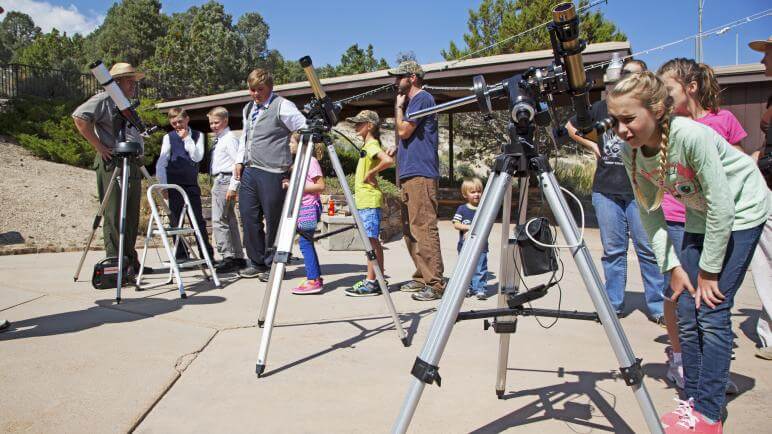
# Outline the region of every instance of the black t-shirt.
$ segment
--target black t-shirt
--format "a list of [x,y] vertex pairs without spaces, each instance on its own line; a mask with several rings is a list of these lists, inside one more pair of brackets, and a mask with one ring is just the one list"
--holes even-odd
[[[461,204],[457,209],[452,220],[454,222],[458,222],[465,225],[471,225],[472,221],[477,210],[477,208],[472,208],[467,204]],[[457,250],[461,251],[460,250],[463,245],[464,241],[464,236],[465,232],[459,231],[459,240],[457,244]],[[483,251],[486,252],[488,251],[488,244],[487,239],[484,244]]]
[[[633,190],[622,159],[622,148],[626,143],[611,130],[603,134],[601,144],[599,144],[600,157],[597,161],[596,169],[593,182],[593,192],[612,194],[633,194]],[[608,117],[608,111],[606,101],[604,100],[593,103],[590,111],[593,120],[596,121]],[[572,125],[576,126],[576,118],[575,116],[570,119]]]

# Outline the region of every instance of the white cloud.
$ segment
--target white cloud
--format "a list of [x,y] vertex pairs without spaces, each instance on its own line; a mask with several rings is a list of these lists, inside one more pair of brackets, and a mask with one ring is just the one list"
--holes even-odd
[[37,26],[39,26],[44,32],[48,32],[52,29],[55,28],[68,34],[80,33],[84,36],[91,32],[103,22],[104,16],[96,13],[92,13],[88,15],[81,13],[75,5],[71,4],[67,7],[55,5],[44,1],[26,0],[14,0],[10,5],[6,6],[6,12],[11,11],[17,11],[30,15]]

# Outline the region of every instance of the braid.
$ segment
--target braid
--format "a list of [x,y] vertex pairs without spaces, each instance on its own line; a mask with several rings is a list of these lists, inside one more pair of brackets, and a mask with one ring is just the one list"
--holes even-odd
[[657,192],[654,200],[648,211],[653,211],[660,207],[664,196],[665,188],[665,181],[667,173],[668,163],[668,154],[669,136],[670,124],[668,116],[663,116],[660,126],[661,130],[660,159],[659,176],[657,182]]
[[650,211],[656,210],[661,206],[665,191],[665,184],[669,163],[668,156],[670,125],[670,119],[673,109],[673,100],[669,95],[664,83],[653,73],[648,71],[628,76],[616,84],[609,94],[609,99],[612,100],[623,95],[630,94],[637,99],[651,112],[661,114],[657,122],[661,132],[661,141],[659,149],[660,161],[658,173],[654,179],[649,178],[651,182],[657,186],[657,191],[651,205],[641,192],[637,177],[637,149],[632,149],[632,173],[631,180],[636,198],[643,209]]

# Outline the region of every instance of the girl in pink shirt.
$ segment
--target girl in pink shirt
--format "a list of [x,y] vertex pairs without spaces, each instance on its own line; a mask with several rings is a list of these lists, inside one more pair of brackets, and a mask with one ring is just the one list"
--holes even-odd
[[[658,74],[663,81],[673,102],[674,115],[685,116],[712,128],[731,144],[741,150],[740,143],[747,134],[739,122],[731,112],[719,108],[720,87],[711,68],[707,65],[684,58],[677,58],[669,61],[660,67]],[[668,360],[667,378],[681,390],[684,386],[683,369],[681,359],[681,350],[678,334],[676,303],[671,300],[669,292],[670,284],[669,274],[666,278],[664,312],[667,331],[671,346],[666,349]],[[668,227],[668,237],[679,252],[683,238],[686,214],[684,205],[667,192],[663,198],[662,207]],[[737,386],[729,380],[727,386],[727,393],[737,393]]]

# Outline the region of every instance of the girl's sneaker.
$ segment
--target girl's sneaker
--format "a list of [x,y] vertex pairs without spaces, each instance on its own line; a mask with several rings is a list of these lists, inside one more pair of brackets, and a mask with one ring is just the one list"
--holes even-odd
[[293,294],[301,295],[314,294],[320,293],[323,289],[323,279],[321,278],[304,281],[302,284],[292,290]]
[[678,405],[675,411],[665,414],[661,420],[663,428],[666,434],[679,434],[683,433],[696,434],[722,434],[723,429],[721,420],[714,423],[708,422],[704,416],[694,409],[694,404],[691,398],[687,401],[683,401],[676,398]]
[[665,350],[667,358],[667,366],[666,378],[671,382],[679,389],[683,389],[685,382],[683,374],[683,364],[680,357],[675,357],[671,346],[667,346]]

